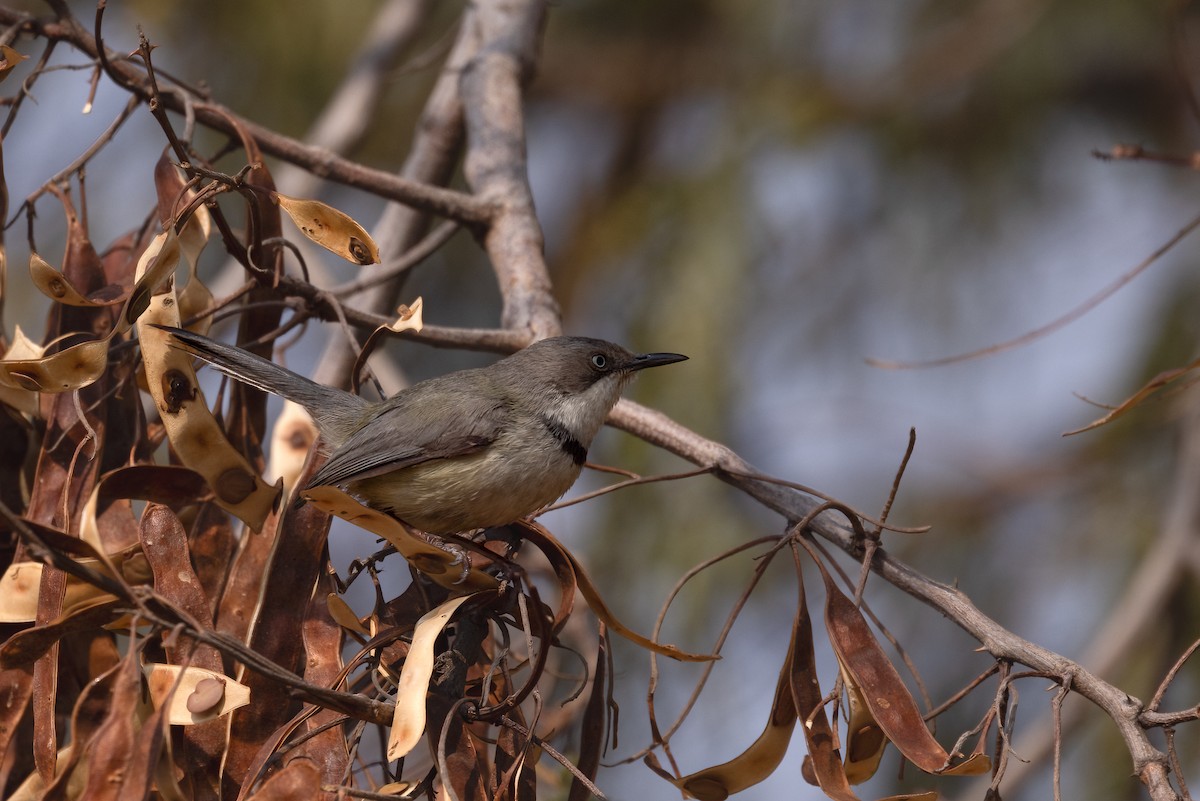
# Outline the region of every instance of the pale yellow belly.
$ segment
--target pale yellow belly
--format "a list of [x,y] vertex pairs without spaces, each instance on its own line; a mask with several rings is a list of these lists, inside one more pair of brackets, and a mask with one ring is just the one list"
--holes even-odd
[[571,457],[557,447],[532,448],[525,443],[497,443],[481,452],[451,459],[435,460],[349,484],[349,489],[375,507],[389,512],[412,526],[431,533],[444,534],[506,524],[537,511],[562,496],[578,477],[580,470]]

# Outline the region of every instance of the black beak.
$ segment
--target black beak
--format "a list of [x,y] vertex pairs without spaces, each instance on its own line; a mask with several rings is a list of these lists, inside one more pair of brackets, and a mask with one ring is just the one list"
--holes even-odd
[[689,359],[685,355],[673,353],[649,353],[635,356],[633,360],[628,364],[627,369],[633,371],[679,362]]

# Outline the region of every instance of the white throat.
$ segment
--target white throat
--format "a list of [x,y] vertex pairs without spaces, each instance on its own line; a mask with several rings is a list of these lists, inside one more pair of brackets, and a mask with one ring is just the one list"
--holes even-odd
[[591,442],[619,397],[623,388],[634,377],[631,373],[606,376],[581,393],[565,396],[557,400],[548,410],[549,415],[563,425],[585,448],[590,446]]

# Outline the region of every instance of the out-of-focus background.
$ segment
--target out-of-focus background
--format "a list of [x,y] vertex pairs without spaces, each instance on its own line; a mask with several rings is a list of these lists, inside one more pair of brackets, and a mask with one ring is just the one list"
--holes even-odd
[[[1091,155],[1121,142],[1186,156],[1197,143],[1200,10],[1190,3],[1117,0],[890,0],[560,0],[550,10],[538,74],[528,92],[527,119],[531,177],[567,331],[618,339],[637,349],[685,351],[691,361],[644,376],[629,394],[732,448],[764,471],[811,486],[872,513],[882,507],[912,426],[919,440],[892,517],[898,524],[934,526],[927,535],[887,537],[885,546],[936,579],[957,583],[982,609],[1019,634],[1075,659],[1084,655],[1162,527],[1173,473],[1179,412],[1194,396],[1174,392],[1095,432],[1061,437],[1104,413],[1077,396],[1116,403],[1158,372],[1195,359],[1198,233],[1083,318],[1026,346],[945,367],[887,371],[865,360],[926,360],[996,344],[1052,321],[1130,271],[1197,215],[1200,179],[1187,168],[1147,162],[1105,162]],[[191,82],[205,81],[219,101],[266,125],[302,138],[367,31],[381,2],[257,4],[110,0],[105,26],[110,47],[133,50],[139,23],[156,46],[158,65]],[[712,479],[635,489],[550,515],[545,522],[580,553],[619,616],[646,631],[673,582],[691,565],[749,538],[780,533],[780,521]],[[685,772],[728,759],[752,742],[763,726],[795,603],[793,578],[773,569],[744,611],[713,682],[674,744]],[[78,115],[87,95],[86,73],[66,70],[44,77],[3,148],[12,206],[82,151],[111,120],[126,98],[102,83],[91,115]],[[144,109],[87,173],[92,237],[101,246],[149,213],[161,135]],[[398,68],[357,158],[376,167],[398,166],[462,5],[427,2],[425,32]],[[969,639],[936,613],[880,583],[867,598],[922,670],[936,701],[946,697],[988,665]],[[431,323],[495,325],[499,300],[478,247],[463,233],[413,276],[407,296],[423,295]],[[1103,675],[1144,700],[1197,631],[1197,594],[1181,590]],[[1139,792],[1111,724],[1093,711],[1064,742],[1064,790],[1074,797],[1131,798]],[[667,640],[704,651],[754,566],[745,560],[699,580],[670,618]],[[618,643],[616,679],[621,710],[619,759],[646,744],[644,656]],[[39,335],[45,308],[22,279],[26,245],[12,233],[6,320]],[[647,472],[679,470],[683,464],[610,430],[593,447],[592,459]],[[982,797],[978,783],[903,774],[893,752],[862,797],[934,786],[950,797]],[[676,799],[679,793],[635,763],[600,772],[611,798]],[[798,735],[784,767],[742,799],[820,798],[798,778],[804,743]],[[393,351],[417,378],[487,359],[406,345]],[[1020,683],[1017,736],[1050,726],[1045,681]],[[989,688],[963,702],[938,728],[944,746],[980,719],[992,699]],[[52,200],[39,202],[38,248],[54,262],[62,223]],[[681,707],[694,671],[670,667],[659,693],[664,718]],[[330,186],[322,197],[371,226],[380,210],[373,200]],[[1006,798],[1044,798],[1050,793],[1048,761]],[[1168,709],[1195,703],[1195,670],[1181,678]],[[343,281],[357,269],[317,254],[313,269]],[[1195,768],[1197,737],[1180,732],[1181,754]],[[836,671],[827,647],[819,648],[828,687]],[[316,335],[289,359],[321,352]]]

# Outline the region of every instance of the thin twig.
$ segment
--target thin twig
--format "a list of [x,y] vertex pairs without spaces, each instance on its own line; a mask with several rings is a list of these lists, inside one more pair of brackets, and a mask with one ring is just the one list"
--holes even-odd
[[[861,605],[863,595],[875,553],[881,544],[881,537],[882,525],[876,525],[866,538],[864,554],[861,560],[860,574],[854,590],[854,601],[856,605]],[[916,428],[910,428],[907,447],[895,476],[887,499],[880,516],[881,523],[886,523],[891,509],[898,492],[901,481],[915,448],[916,440]]]
[[951,696],[941,704],[927,712],[923,716],[926,721],[932,720],[947,711],[990,677],[1000,671],[1000,663],[994,663],[960,690]]
[[573,762],[543,739],[518,722],[507,716],[503,716],[498,722],[499,724],[512,729],[537,746],[571,773],[574,778],[581,782],[592,795],[603,801],[607,798],[596,785],[580,772]]
[[[715,666],[715,661],[706,662],[687,701],[677,717],[664,733],[659,730],[654,704],[658,680],[658,663],[656,654],[650,653],[650,677],[647,692],[647,701],[653,740],[652,744],[622,760],[617,764],[624,764],[639,759],[658,745],[665,746],[689,715]],[[668,594],[657,616],[651,635],[653,641],[658,641],[669,609],[674,600],[690,580],[704,571],[727,559],[752,548],[779,541],[777,537],[765,537],[749,541],[708,559],[693,567],[680,578]],[[719,654],[731,631],[734,622],[760,580],[770,562],[769,557],[759,561],[751,578],[731,610],[710,653]]]
[[1064,681],[1056,693],[1052,703],[1052,714],[1054,730],[1053,771],[1053,795],[1054,801],[1062,801],[1061,793],[1062,731],[1062,708],[1063,702],[1070,691],[1069,681]]
[[33,203],[48,190],[50,185],[59,184],[72,174],[83,169],[113,138],[117,132],[129,118],[140,103],[136,98],[130,98],[119,114],[104,132],[81,154],[68,165],[54,175],[26,198],[26,202]]
[[384,283],[397,279],[422,262],[443,245],[461,228],[460,224],[452,220],[444,222],[428,234],[417,244],[405,252],[400,259],[380,269],[372,271],[360,278],[331,288],[327,292],[340,298],[354,295]]
[[629,487],[662,482],[681,480],[711,473],[711,469],[705,468],[677,473],[652,476],[639,476],[615,483],[554,504],[546,508],[543,512],[553,511],[571,506]]
[[1177,675],[1184,665],[1200,647],[1200,638],[1192,643],[1176,661],[1159,685],[1147,708],[1148,712],[1156,712],[1161,704],[1164,696]]
[[1118,292],[1157,261],[1200,226],[1200,215],[1179,230],[1171,238],[1133,268],[1068,312],[1045,324],[1012,339],[960,354],[920,361],[893,361],[871,358],[865,360],[869,365],[887,369],[915,369],[945,366],[999,353],[1032,343],[1066,326],[1085,315]]

